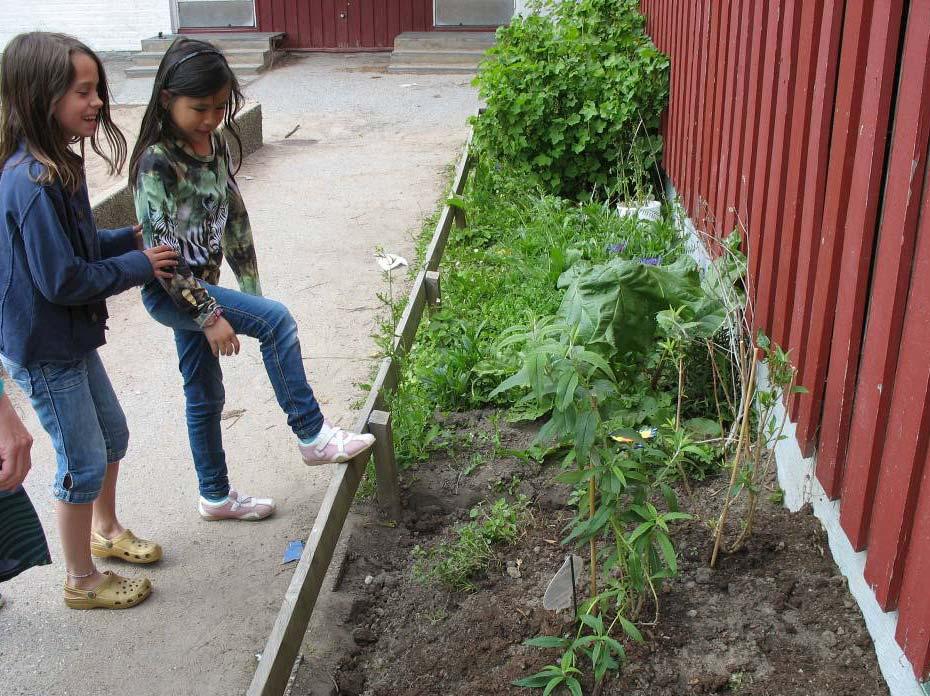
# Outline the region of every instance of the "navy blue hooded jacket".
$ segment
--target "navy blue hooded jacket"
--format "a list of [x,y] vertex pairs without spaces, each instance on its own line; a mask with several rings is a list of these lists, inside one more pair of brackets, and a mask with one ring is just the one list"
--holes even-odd
[[7,162],[0,176],[0,353],[21,366],[43,361],[60,362],[78,360],[88,352],[104,344],[107,314],[105,299],[154,278],[152,268],[145,254],[137,250],[132,227],[97,231],[85,184],[72,194],[59,183],[44,185],[36,182],[44,167],[22,146]]

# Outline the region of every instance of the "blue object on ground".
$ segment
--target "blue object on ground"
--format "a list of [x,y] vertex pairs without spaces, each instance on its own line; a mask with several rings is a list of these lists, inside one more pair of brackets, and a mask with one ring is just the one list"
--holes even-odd
[[282,565],[299,560],[302,554],[304,547],[304,542],[301,540],[294,540],[289,542],[285,550]]

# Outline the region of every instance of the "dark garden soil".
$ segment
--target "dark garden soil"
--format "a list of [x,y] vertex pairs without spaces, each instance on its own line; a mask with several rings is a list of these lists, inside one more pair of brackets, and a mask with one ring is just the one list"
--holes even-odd
[[[536,635],[567,635],[574,630],[570,613],[543,610],[542,597],[548,582],[567,554],[559,542],[572,512],[566,506],[568,488],[550,481],[554,470],[502,453],[502,449],[520,449],[530,442],[533,432],[508,425],[491,411],[445,416],[447,452],[406,473],[405,494],[408,513],[400,524],[389,526],[371,509],[367,522],[356,526],[337,593],[346,595],[345,628],[355,640],[332,679],[331,694],[378,696],[463,696],[534,693],[511,685],[512,680],[530,675],[556,659],[557,651],[525,647],[521,642]],[[655,696],[722,693],[750,696],[888,695],[860,612],[835,568],[819,521],[808,511],[792,514],[766,498],[761,504],[754,535],[742,551],[722,557],[715,572],[706,566],[712,539],[705,521],[718,516],[725,479],[720,476],[697,483],[691,500],[681,493],[681,507],[696,518],[679,524],[674,535],[680,558],[681,576],[661,589],[661,612],[657,624],[643,627],[645,643],[626,643],[630,662],[598,688],[585,684],[585,694]],[[412,579],[411,554],[414,545],[428,547],[450,537],[456,524],[468,521],[468,510],[478,502],[521,493],[531,497],[532,522],[517,544],[502,549],[474,593],[451,593]]]

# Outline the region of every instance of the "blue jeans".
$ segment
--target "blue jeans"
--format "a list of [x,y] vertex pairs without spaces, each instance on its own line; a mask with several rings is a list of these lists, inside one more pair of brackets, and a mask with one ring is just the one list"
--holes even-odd
[[[224,497],[229,491],[228,471],[222,443],[221,419],[225,396],[219,358],[214,356],[203,331],[190,316],[177,307],[158,282],[149,282],[142,290],[143,303],[150,315],[160,323],[173,329],[184,386],[188,434],[201,495],[212,497]],[[322,427],[323,417],[305,374],[297,331],[297,325],[287,308],[280,302],[201,282],[222,309],[223,315],[237,334],[258,338],[265,368],[280,406],[287,415],[287,422],[297,437],[305,440],[314,437]]]
[[93,502],[99,495],[108,464],[120,461],[126,454],[129,436],[126,419],[98,354],[95,349],[79,360],[66,362],[37,362],[24,367],[0,355],[4,368],[29,399],[43,427],[50,436],[56,453],[57,469],[52,488],[55,497],[67,503],[82,504]]

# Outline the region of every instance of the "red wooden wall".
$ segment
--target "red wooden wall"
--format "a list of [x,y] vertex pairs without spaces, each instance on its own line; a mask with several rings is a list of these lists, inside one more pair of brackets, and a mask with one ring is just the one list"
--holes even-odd
[[808,393],[788,403],[803,453],[817,456],[817,475],[830,497],[839,498],[841,522],[856,550],[868,549],[865,575],[883,609],[899,609],[898,639],[920,679],[930,675],[930,572],[930,468],[927,442],[930,431],[930,176],[926,173],[930,132],[930,2],[898,0],[859,2],[841,0],[641,0],[651,36],[672,59],[670,102],[664,123],[664,166],[698,228],[713,238],[739,227],[747,239],[753,319],[776,341],[789,348]]
[[259,32],[286,32],[283,48],[329,50],[392,49],[396,35],[409,31],[429,31],[433,29],[433,0],[256,0],[256,15]]

